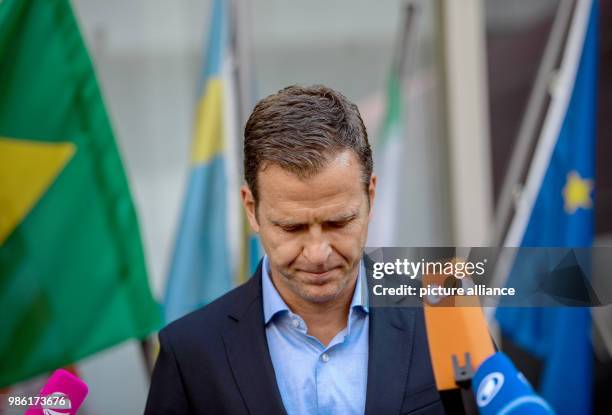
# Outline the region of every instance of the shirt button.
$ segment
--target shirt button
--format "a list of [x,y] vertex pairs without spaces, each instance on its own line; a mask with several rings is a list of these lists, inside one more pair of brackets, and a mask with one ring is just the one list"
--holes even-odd
[[324,363],[328,362],[330,358],[328,354],[327,353],[323,353],[321,357],[321,359]]
[[296,318],[292,320],[292,325],[296,328],[298,328],[300,325],[300,323],[298,319]]

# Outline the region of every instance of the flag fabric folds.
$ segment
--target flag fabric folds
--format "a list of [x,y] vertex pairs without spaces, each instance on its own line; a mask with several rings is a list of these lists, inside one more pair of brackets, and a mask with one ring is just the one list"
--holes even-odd
[[4,0],[0,5],[0,171],[0,312],[2,319],[0,334],[0,387],[61,367],[129,338],[142,338],[159,327],[159,307],[150,292],[136,214],[118,151],[93,68],[68,0]]
[[[593,190],[595,150],[597,51],[597,32],[598,10],[596,1],[578,0],[562,62],[552,94],[551,102],[520,201],[505,244],[509,246],[544,247],[590,247],[593,239]],[[559,308],[534,309],[499,308],[496,314],[502,333],[516,343],[543,360],[543,371],[539,391],[558,414],[586,414],[591,412],[592,366],[591,327],[590,314],[587,308]],[[513,285],[511,273],[508,285]]]
[[400,203],[404,202],[398,197],[405,172],[403,156],[405,152],[404,137],[405,127],[403,119],[405,110],[399,71],[394,67],[389,78],[387,92],[386,112],[381,134],[375,146],[375,164],[379,178],[375,208],[376,213],[369,228],[368,245],[373,246],[396,246],[400,235],[401,227],[398,225],[402,210]]
[[230,289],[236,281],[240,266],[239,256],[243,231],[241,225],[239,193],[237,133],[237,109],[234,97],[234,78],[232,68],[232,55],[230,47],[228,5],[225,0],[214,0],[206,57],[196,113],[192,152],[192,163],[190,175],[165,295],[165,322],[170,322],[215,299]]

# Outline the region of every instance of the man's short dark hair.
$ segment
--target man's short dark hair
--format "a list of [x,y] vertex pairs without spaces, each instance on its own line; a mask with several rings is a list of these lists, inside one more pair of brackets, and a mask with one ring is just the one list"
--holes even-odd
[[368,141],[367,132],[357,106],[340,93],[322,85],[303,87],[293,85],[267,97],[258,102],[248,120],[244,132],[244,173],[246,182],[252,193],[256,202],[258,201],[257,174],[268,164],[275,164],[301,178],[311,177],[323,169],[337,154],[346,150],[352,150],[360,162],[362,171],[362,180],[367,193],[373,167],[372,152]]

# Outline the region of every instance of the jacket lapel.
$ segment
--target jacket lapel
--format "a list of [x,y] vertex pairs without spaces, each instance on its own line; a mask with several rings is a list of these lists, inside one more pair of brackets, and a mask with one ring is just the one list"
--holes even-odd
[[366,404],[365,415],[390,414],[399,414],[404,396],[410,365],[412,345],[414,341],[415,312],[407,312],[405,308],[401,314],[399,309],[393,308],[384,308],[370,307],[369,336],[369,353]]
[[260,267],[248,283],[249,287],[248,294],[249,298],[244,301],[237,302],[237,308],[228,316],[236,323],[223,336],[225,346],[228,359],[241,394],[248,408],[250,414],[286,414],[283,406],[268,348],[265,332],[261,292],[261,262]]

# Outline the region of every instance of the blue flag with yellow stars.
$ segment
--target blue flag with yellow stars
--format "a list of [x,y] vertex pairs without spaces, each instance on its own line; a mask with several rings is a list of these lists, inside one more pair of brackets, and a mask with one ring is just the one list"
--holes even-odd
[[[505,242],[506,246],[543,247],[590,247],[593,239],[593,195],[595,164],[595,146],[597,67],[597,33],[598,11],[597,2],[592,0],[578,0],[572,19],[560,68],[551,87],[551,101],[514,219]],[[592,370],[591,321],[589,308],[558,307],[554,308],[499,308],[496,315],[503,335],[541,359],[543,363],[539,393],[548,401],[558,414],[590,414],[592,406]],[[512,275],[508,285],[512,285]]]

